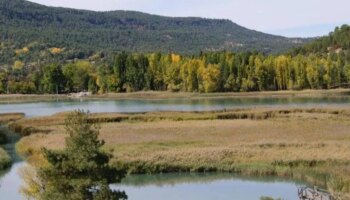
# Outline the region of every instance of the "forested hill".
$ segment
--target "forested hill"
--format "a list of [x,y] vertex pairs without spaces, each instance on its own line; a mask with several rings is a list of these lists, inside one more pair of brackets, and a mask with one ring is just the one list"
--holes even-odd
[[130,52],[174,52],[184,54],[196,54],[202,51],[234,50],[238,51],[255,50],[271,53],[281,52],[293,47],[300,45],[306,40],[288,38],[266,34],[242,27],[228,20],[218,20],[199,18],[183,18],[165,17],[137,12],[125,11],[98,12],[63,8],[49,7],[22,0],[0,0],[0,32],[2,47],[16,49],[29,48],[34,54],[36,50],[53,47],[73,51],[81,57],[92,51],[117,51],[126,50]]
[[322,37],[321,37],[312,42],[309,43],[301,47],[296,48],[292,50],[293,55],[294,54],[321,54],[336,53],[338,54],[342,52],[346,52],[350,50],[350,26],[348,25],[343,25],[340,27],[336,27],[334,31],[328,34],[330,35]]

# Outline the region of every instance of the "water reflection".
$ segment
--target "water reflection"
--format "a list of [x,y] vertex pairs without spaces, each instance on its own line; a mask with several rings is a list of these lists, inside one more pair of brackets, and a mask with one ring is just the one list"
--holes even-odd
[[19,189],[22,183],[22,181],[18,173],[19,169],[24,165],[24,163],[21,159],[16,152],[15,148],[15,144],[18,140],[20,136],[10,131],[6,128],[0,126],[0,129],[6,134],[8,141],[8,143],[2,146],[7,152],[10,156],[13,162],[11,168],[1,172],[0,175],[0,199],[22,199],[20,194],[19,193]]
[[[165,199],[174,200],[186,199],[193,200],[210,200],[214,199],[227,200],[237,199],[256,200],[263,196],[269,196],[269,197],[294,200],[298,198],[297,188],[304,185],[302,182],[294,181],[287,179],[275,177],[249,177],[236,175],[228,173],[205,173],[201,174],[195,173],[176,173],[172,174],[146,175],[134,175],[128,176],[119,184],[113,184],[110,188],[125,191],[129,200],[142,200],[146,199],[161,200]],[[13,165],[9,173],[1,178],[0,199],[25,199],[26,195],[36,193],[41,186],[34,167],[28,165],[23,162],[20,162]],[[28,189],[28,184],[33,187]]]
[[[19,192],[23,198],[27,199],[40,200],[49,200],[54,199],[61,200],[76,200],[80,199],[89,200],[126,200],[127,198],[126,194],[117,190],[113,190],[107,185],[103,182],[98,183],[85,180],[79,180],[75,179],[69,180],[65,180],[66,185],[59,184],[55,184],[51,185],[52,181],[48,182],[39,174],[39,170],[29,165],[23,165],[18,172],[22,180],[22,183],[20,187]],[[78,186],[77,184],[78,180],[79,182]]]
[[58,112],[77,110],[77,109],[88,110],[92,112],[138,112],[161,111],[198,111],[217,110],[239,108],[244,108],[264,106],[265,107],[277,106],[300,107],[312,107],[333,106],[349,106],[350,100],[350,96],[335,96],[331,97],[265,97],[223,98],[183,99],[142,100],[129,100],[125,99],[121,100],[83,100],[75,99],[62,101],[42,102],[10,104],[0,104],[0,113],[13,112],[24,112],[28,116],[40,116],[51,115]]
[[[171,173],[167,174],[161,174],[131,175],[127,176],[122,182],[122,185],[126,185],[137,186],[141,187],[150,185],[165,186],[171,186],[186,183],[205,184],[213,182],[220,180],[230,180],[253,181],[259,183],[290,183],[291,181],[290,179],[272,176],[244,176],[236,174],[230,173]],[[301,181],[294,181],[292,182],[296,184],[301,185],[304,183]]]
[[130,200],[134,200],[149,199],[159,200],[163,199],[172,200],[188,199],[195,200],[210,200],[214,199],[227,200],[237,199],[252,200],[258,200],[264,196],[276,198],[295,200],[298,199],[297,188],[304,185],[303,183],[281,178],[271,177],[245,177],[227,173],[213,173],[203,174],[184,173],[180,174],[143,175],[134,175],[126,177],[121,184],[117,184],[110,186],[113,188],[118,188],[124,190],[128,195]]

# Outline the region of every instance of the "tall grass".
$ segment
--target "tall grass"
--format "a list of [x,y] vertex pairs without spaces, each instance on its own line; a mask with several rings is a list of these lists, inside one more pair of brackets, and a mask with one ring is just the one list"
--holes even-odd
[[0,125],[3,124],[4,124],[16,121],[25,117],[25,114],[23,113],[0,113]]
[[[350,110],[328,109],[317,108],[303,109],[278,109],[241,109],[217,111],[195,112],[160,112],[138,113],[127,114],[125,113],[108,113],[92,114],[89,120],[92,123],[108,123],[131,122],[149,122],[166,120],[175,121],[202,120],[233,120],[240,119],[263,120],[274,118],[289,117],[294,114],[323,114],[332,115],[336,117],[350,117]],[[41,117],[19,120],[19,119],[23,118],[23,114],[15,114],[17,118],[10,120],[16,122],[9,125],[9,128],[13,131],[25,136],[36,133],[47,133],[51,131],[37,128],[40,127],[55,125],[60,125],[64,124],[64,120],[67,113],[59,113],[52,116],[46,117]],[[1,121],[1,114],[0,116],[0,123]]]

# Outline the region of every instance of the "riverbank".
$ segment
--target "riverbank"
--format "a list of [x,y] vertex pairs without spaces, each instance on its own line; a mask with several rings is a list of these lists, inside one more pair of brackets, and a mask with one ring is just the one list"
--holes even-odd
[[8,139],[4,129],[0,126],[0,170],[2,170],[6,169],[11,166],[12,161],[10,155],[6,152],[2,146],[3,145],[5,145],[8,141]]
[[11,166],[12,161],[9,155],[4,149],[0,147],[0,170],[2,170],[6,169]]
[[45,102],[50,101],[65,100],[69,99],[67,95],[56,95],[44,94],[40,95],[36,94],[0,94],[0,103],[5,104],[19,103],[30,102]]
[[331,96],[335,96],[350,95],[350,89],[335,89],[331,90],[304,90],[276,91],[254,92],[238,92],[216,93],[200,93],[178,92],[161,92],[153,91],[145,92],[123,93],[111,93],[99,95],[92,95],[86,98],[119,99],[137,99],[141,98],[148,99],[162,99],[185,98],[190,98],[194,99],[203,98],[229,98],[250,97],[254,98],[261,97],[310,97]]
[[[232,172],[249,175],[273,175],[290,177],[305,180],[311,184],[324,186],[334,193],[350,194],[350,149],[349,145],[350,139],[348,131],[350,127],[350,110],[329,108],[319,109],[260,108],[258,109],[245,109],[205,112],[163,112],[122,114],[118,113],[100,114],[93,114],[90,122],[99,122],[101,126],[101,138],[106,141],[105,150],[113,155],[112,165],[118,168],[123,167],[131,173],[150,173],[183,172],[187,171],[196,172],[219,171]],[[64,122],[65,114],[61,113],[48,117],[39,117],[19,120],[11,126],[12,129],[27,136],[21,139],[17,146],[17,150],[31,162],[37,164],[42,163],[40,152],[41,148],[59,149],[64,147]]]
[[8,138],[8,133],[6,133],[6,128],[2,127],[2,125],[6,125],[7,124],[21,119],[25,117],[26,116],[22,113],[7,113],[5,114],[0,114],[0,170],[2,170],[6,169],[10,167],[12,163],[12,161],[11,157],[8,152],[6,152],[2,146],[3,146],[11,142],[11,138]]
[[[312,97],[335,96],[350,96],[350,89],[334,89],[332,90],[312,90],[290,91],[277,91],[255,92],[240,92],[232,93],[234,92],[222,93],[195,93],[183,92],[151,91],[140,92],[126,93],[111,93],[96,95],[92,95],[79,97],[79,99],[87,99],[91,100],[95,99],[100,100],[128,99],[148,99],[152,100],[157,99],[191,99],[214,98],[231,98],[250,97],[254,98],[261,97]],[[4,95],[0,95],[0,103],[13,103],[36,102],[54,101],[61,100],[69,100],[75,97],[63,94],[59,95],[51,95],[47,94],[41,95],[24,95],[18,94],[6,95],[2,94]]]

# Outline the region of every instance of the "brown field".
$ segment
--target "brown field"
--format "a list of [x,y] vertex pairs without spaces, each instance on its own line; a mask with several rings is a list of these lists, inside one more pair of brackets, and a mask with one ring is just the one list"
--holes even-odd
[[158,99],[181,98],[220,98],[225,97],[229,98],[242,97],[281,97],[296,96],[300,97],[315,96],[324,96],[337,95],[335,96],[344,95],[350,95],[350,89],[333,89],[331,90],[309,90],[295,91],[291,90],[287,91],[276,91],[254,92],[238,92],[216,93],[200,93],[178,92],[154,91],[139,92],[127,93],[111,93],[99,95],[93,95],[86,98],[93,98],[114,99],[140,99],[138,98],[147,99]]
[[[350,194],[350,110],[320,109],[261,109],[254,110],[238,110],[210,112],[172,112],[128,114],[95,114],[90,117],[92,122],[100,121],[101,131],[101,137],[106,143],[104,149],[114,155],[111,164],[117,167],[126,167],[130,173],[151,173],[181,171],[226,171],[252,175],[273,175],[293,177],[326,187],[333,192],[339,192],[343,194]],[[19,152],[33,162],[40,160],[40,149],[44,147],[56,149],[64,148],[64,112],[50,117],[40,118],[24,119],[13,124],[12,128],[24,132],[26,136],[16,145]]]
[[21,119],[24,118],[25,115],[22,113],[9,113],[1,114],[0,112],[0,124],[6,124],[10,122],[16,121]]
[[59,100],[64,100],[68,99],[67,95],[51,95],[47,94],[39,95],[34,94],[30,95],[14,94],[8,94],[10,95],[4,94],[0,94],[0,103],[14,103],[33,102],[54,101]]

